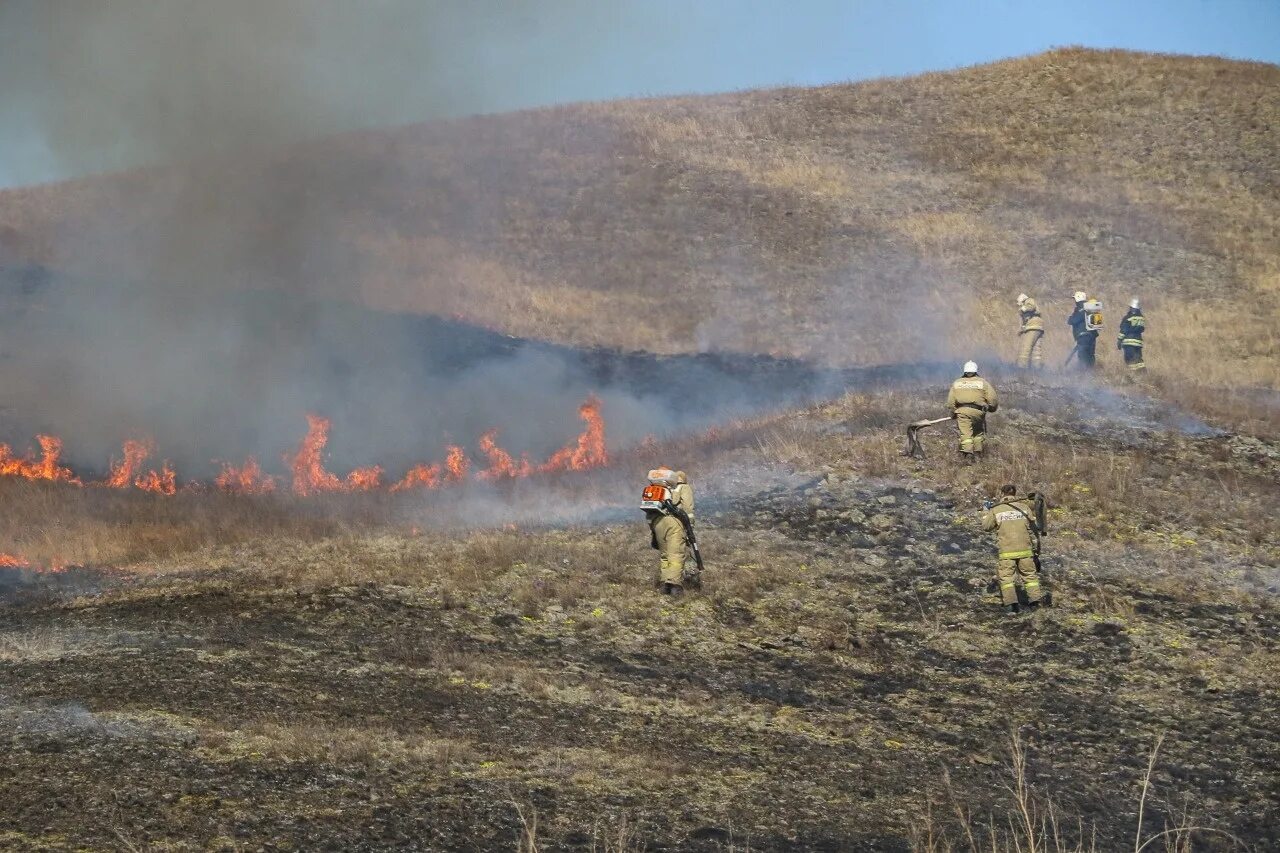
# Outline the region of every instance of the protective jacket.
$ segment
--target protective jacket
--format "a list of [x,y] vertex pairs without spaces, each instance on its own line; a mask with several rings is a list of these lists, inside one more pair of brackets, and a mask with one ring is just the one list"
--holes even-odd
[[1119,327],[1118,342],[1119,347],[1142,347],[1145,328],[1145,318],[1139,309],[1130,308],[1128,313],[1122,319]]
[[678,483],[672,490],[672,495],[670,503],[675,507],[682,509],[687,515],[691,523],[695,521],[695,505],[692,487],[687,483]]
[[1029,558],[1035,556],[1035,541],[1032,530],[1032,519],[1036,516],[1030,499],[1009,497],[984,512],[981,518],[982,527],[984,531],[996,530],[1000,560],[1015,560]]
[[998,407],[998,399],[996,390],[988,381],[977,375],[967,374],[954,381],[947,397],[947,406],[954,411],[962,410],[986,413],[995,412]]
[[1073,312],[1068,318],[1067,323],[1071,327],[1074,338],[1078,341],[1084,338],[1092,337],[1097,338],[1097,330],[1091,330],[1087,329],[1087,323],[1086,312],[1084,309],[1084,303],[1078,301]]
[[1044,328],[1044,323],[1043,318],[1039,312],[1034,300],[1029,298],[1023,302],[1020,312],[1021,322],[1021,333],[1037,331],[1043,332]]

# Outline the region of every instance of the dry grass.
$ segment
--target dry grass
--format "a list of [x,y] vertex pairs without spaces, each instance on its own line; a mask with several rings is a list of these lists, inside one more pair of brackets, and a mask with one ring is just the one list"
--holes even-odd
[[408,766],[444,775],[456,764],[475,761],[475,751],[466,743],[369,727],[347,728],[310,724],[257,723],[230,730],[213,727],[199,728],[200,740],[204,748],[223,758],[265,758],[343,766],[355,765],[369,767]]
[[[1280,68],[1214,59],[1067,49],[958,71],[848,85],[575,106],[352,135],[298,147],[259,164],[235,163],[228,186],[271,199],[289,196],[301,174],[319,213],[308,218],[316,244],[341,256],[328,280],[320,265],[305,265],[311,278],[284,284],[395,310],[456,314],[515,334],[669,352],[711,347],[785,353],[839,362],[891,362],[998,352],[1011,357],[1016,319],[1012,297],[1025,289],[1046,306],[1050,360],[1066,356],[1068,294],[1083,287],[1111,305],[1111,331],[1129,297],[1145,299],[1151,321],[1149,360],[1160,387],[1205,411],[1221,408],[1221,387],[1280,389],[1276,320],[1280,315],[1280,158],[1273,135],[1280,118]],[[135,257],[161,257],[171,226],[208,211],[185,211],[181,168],[0,193],[0,223],[22,256],[100,275],[135,273]],[[296,266],[260,254],[273,223],[248,195],[248,205],[226,200],[245,236],[217,260],[229,278],[251,280],[264,262],[276,271]],[[1104,337],[1103,361],[1119,363]]]
[[[941,772],[945,793],[940,810],[950,818],[935,817],[933,800],[926,805],[926,819],[912,830],[912,848],[921,853],[985,853],[1096,853],[1100,850],[1095,829],[1078,819],[1070,820],[1048,795],[1030,780],[1028,745],[1016,729],[1009,736],[1009,776],[1003,787],[1006,798],[998,810],[985,815],[959,801],[946,771]],[[1199,825],[1184,812],[1155,832],[1145,825],[1146,810],[1152,790],[1152,777],[1164,739],[1163,735],[1157,737],[1150,751],[1145,771],[1139,783],[1133,845],[1134,853],[1150,850],[1180,853],[1201,849],[1209,837],[1231,849],[1249,849],[1238,838],[1210,825]]]

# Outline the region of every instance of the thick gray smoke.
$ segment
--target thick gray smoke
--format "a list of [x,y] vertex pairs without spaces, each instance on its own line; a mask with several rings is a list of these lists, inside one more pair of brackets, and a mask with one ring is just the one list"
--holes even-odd
[[[22,446],[41,430],[63,436],[70,461],[100,470],[124,438],[148,437],[188,476],[208,475],[214,460],[236,462],[253,453],[274,471],[305,430],[304,412],[315,411],[333,418],[333,468],[380,463],[392,470],[441,456],[446,443],[464,444],[474,455],[477,435],[498,426],[504,448],[539,459],[572,439],[582,427],[575,409],[589,391],[601,394],[613,446],[713,421],[767,402],[778,403],[831,390],[833,378],[786,365],[768,392],[747,365],[697,359],[676,366],[514,342],[447,323],[380,314],[352,306],[359,261],[343,234],[344,201],[389,180],[376,150],[329,160],[298,143],[331,131],[500,105],[462,71],[473,61],[509,66],[508,86],[547,86],[577,71],[567,58],[557,66],[524,67],[530,43],[575,39],[574,27],[598,27],[602,4],[568,1],[549,21],[524,15],[521,2],[487,3],[461,13],[453,2],[316,3],[305,0],[186,2],[107,0],[50,3],[34,0],[0,5],[0,66],[6,93],[0,132],[25,143],[8,145],[73,173],[91,161],[177,165],[136,179],[115,179],[121,201],[148,211],[146,217],[76,217],[72,192],[58,232],[41,236],[39,256],[0,257],[0,350],[4,357],[0,439]],[[476,198],[450,199],[455,222],[486,224],[493,218]],[[590,144],[610,146],[606,133]],[[659,380],[679,375],[679,387]]]
[[[169,0],[159,3],[148,0],[6,0],[0,4],[0,136],[0,187],[19,186],[55,175],[70,176],[283,144],[344,130],[409,123],[432,117],[502,110],[515,104],[553,100],[567,80],[582,79],[598,40],[590,34],[637,23],[618,20],[608,6],[583,0],[560,0],[553,9],[536,9],[521,0],[480,0],[471,4],[439,0],[372,0],[356,3],[303,0]],[[481,64],[484,74],[468,73]]]

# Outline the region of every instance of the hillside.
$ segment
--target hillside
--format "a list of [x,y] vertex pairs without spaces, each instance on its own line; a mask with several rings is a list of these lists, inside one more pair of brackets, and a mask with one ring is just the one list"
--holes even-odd
[[[539,487],[549,507],[589,491],[613,498],[615,509],[594,520],[450,532],[429,527],[442,511],[488,493],[412,500],[401,515],[383,503],[130,497],[88,511],[129,554],[66,574],[0,578],[0,845],[19,849],[812,850],[1028,850],[1020,809],[1025,806],[1040,850],[1056,817],[1063,851],[1118,850],[1168,829],[1199,827],[1168,850],[1275,850],[1280,750],[1273,674],[1280,663],[1280,529],[1275,514],[1280,444],[1170,430],[1163,407],[1117,395],[1100,418],[1087,391],[997,378],[1008,397],[987,466],[962,468],[946,455],[949,436],[929,435],[929,460],[900,458],[902,419],[937,402],[942,383],[892,383],[821,406],[650,449],[591,480]],[[1054,500],[1044,560],[1054,606],[1018,618],[1003,615],[991,590],[992,543],[975,525],[979,499],[1012,478]],[[700,487],[700,537],[709,565],[703,590],[674,603],[655,593],[647,529],[626,500],[640,470],[655,459],[681,459]],[[5,483],[6,524],[89,535],[74,490]],[[1138,813],[1150,751],[1162,737],[1142,815]]]
[[[1280,598],[1280,145],[1280,68],[1227,61],[1072,49],[943,74],[810,89],[581,105],[325,139],[264,158],[202,163],[0,193],[0,376],[8,379],[0,426],[9,424],[23,364],[50,372],[48,414],[82,483],[31,474],[45,461],[14,444],[0,502],[0,849],[69,850],[921,851],[1277,850],[1280,819]],[[283,420],[305,470],[262,451],[280,486],[272,493],[108,488],[74,429],[120,445],[86,402],[128,386],[107,373],[47,369],[67,341],[103,364],[122,338],[138,376],[159,361],[202,407],[155,401],[198,449],[220,417],[248,404]],[[1122,385],[1107,337],[1096,382],[1056,371],[1029,377],[1011,370],[1016,293],[1026,289],[1047,308],[1050,364],[1067,354],[1066,305],[1077,287],[1101,293],[1114,307],[1139,294],[1151,319],[1150,384]],[[1010,481],[1050,497],[1043,566],[1052,606],[1006,615],[994,585],[995,543],[976,523],[982,501]],[[696,491],[705,582],[676,600],[661,595],[636,486],[655,463],[688,469]],[[982,465],[961,465],[949,423],[924,433],[927,458],[902,456],[904,423],[939,414],[955,361],[976,352],[1002,396]],[[416,453],[432,441],[464,444],[471,474],[397,492]],[[334,409],[334,452],[303,439],[294,376],[320,377]],[[547,442],[521,477],[495,476],[482,442],[494,425]],[[211,355],[214,374],[261,385],[259,396],[227,398],[180,368]],[[352,466],[386,463],[382,488],[344,491]],[[600,441],[589,466],[548,464],[584,437]],[[269,372],[261,359],[277,344],[313,372]],[[331,477],[329,492],[295,495],[285,474]],[[190,337],[247,318],[264,336]],[[482,402],[505,407],[507,419],[471,423]],[[576,405],[599,391],[598,433]],[[198,321],[152,332],[152,319],[194,315]]]
[[0,222],[12,255],[95,274],[193,278],[217,269],[218,281],[299,288],[392,310],[458,315],[517,335],[670,352],[715,348],[773,352],[841,362],[894,362],[988,351],[1011,355],[1015,294],[1024,290],[1039,297],[1050,319],[1050,356],[1061,359],[1068,347],[1063,321],[1073,291],[1082,287],[1121,307],[1132,295],[1145,299],[1156,332],[1150,360],[1155,373],[1205,385],[1280,387],[1280,145],[1280,67],[1223,60],[1069,49],[952,72],[829,87],[580,105],[344,136],[295,148],[274,157],[143,172],[0,193]]

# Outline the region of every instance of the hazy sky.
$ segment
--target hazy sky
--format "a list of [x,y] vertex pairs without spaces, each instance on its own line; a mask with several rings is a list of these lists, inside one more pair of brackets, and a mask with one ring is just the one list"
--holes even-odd
[[245,143],[271,144],[354,127],[403,124],[437,116],[499,111],[551,103],[633,95],[715,91],[779,84],[812,84],[950,68],[1072,44],[1226,56],[1280,63],[1280,0],[653,0],[45,0],[0,0],[0,186],[15,186],[206,153]]

